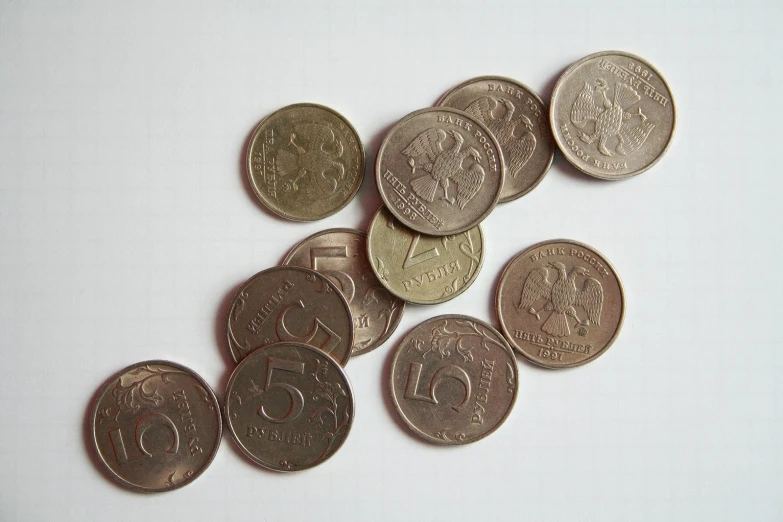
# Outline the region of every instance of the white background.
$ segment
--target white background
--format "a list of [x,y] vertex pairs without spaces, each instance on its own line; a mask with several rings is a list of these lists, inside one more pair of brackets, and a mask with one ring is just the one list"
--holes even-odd
[[[270,2],[78,2],[36,3],[5,1],[0,6],[0,358],[0,520],[417,520],[771,521],[783,519],[783,345],[781,335],[781,188],[782,4],[737,2],[607,2],[584,0],[528,3]],[[380,201],[372,174],[375,153],[388,126],[409,112],[432,104],[448,88],[475,75],[498,74],[518,78],[549,100],[555,80],[569,64],[589,53],[618,48],[646,57],[667,78],[676,99],[679,123],[672,148],[652,170],[626,181],[602,182],[578,173],[559,156],[542,184],[523,199],[500,206],[484,221],[487,249],[483,270],[471,290],[443,306],[407,308],[399,329],[386,345],[349,363],[358,411],[349,439],[330,461],[309,471],[285,475],[266,472],[244,460],[226,436],[213,464],[196,482],[175,492],[148,496],[115,486],[93,463],[83,430],[91,395],[108,376],[128,364],[151,358],[167,358],[194,368],[222,395],[231,367],[223,338],[226,306],[238,285],[255,272],[279,263],[290,246],[313,232],[332,227],[365,227]],[[604,253],[623,278],[627,301],[625,325],[608,353],[587,366],[565,371],[544,371],[519,360],[520,392],[514,411],[499,431],[479,443],[458,448],[433,447],[407,434],[384,398],[385,365],[398,338],[421,321],[441,313],[467,313],[496,324],[492,301],[499,271],[514,254],[536,242],[560,236],[586,242]],[[306,100],[332,106],[351,120],[367,146],[368,166],[364,185],[353,202],[335,216],[306,225],[283,221],[262,210],[245,183],[243,145],[259,119],[281,106]]]

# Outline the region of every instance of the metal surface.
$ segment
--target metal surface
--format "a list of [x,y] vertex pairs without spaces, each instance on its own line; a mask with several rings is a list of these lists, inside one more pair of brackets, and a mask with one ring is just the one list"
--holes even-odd
[[430,442],[447,445],[465,444],[477,441],[495,431],[505,420],[513,407],[517,394],[518,374],[514,354],[501,334],[489,325],[477,319],[462,315],[444,315],[427,320],[417,326],[402,339],[392,361],[390,390],[392,401],[403,419],[413,432]]
[[296,221],[313,221],[332,215],[344,207],[356,194],[363,180],[365,156],[364,149],[357,132],[343,116],[330,108],[315,104],[301,103],[282,108],[263,119],[254,131],[248,148],[247,171],[251,186],[261,202],[279,216]]
[[398,326],[404,309],[405,302],[391,295],[380,283],[374,273],[367,258],[366,233],[353,229],[329,229],[312,235],[293,247],[282,264],[300,266],[316,270],[331,280],[343,294],[350,306],[354,324],[355,337],[351,355],[356,356],[369,352],[384,343]]
[[228,343],[232,357],[236,363],[256,348],[281,341],[306,343],[318,348],[344,366],[350,357],[354,338],[353,321],[348,303],[334,284],[322,274],[306,268],[286,266],[271,268],[258,273],[246,282],[232,301],[227,318]]
[[176,489],[192,482],[209,466],[219,447],[222,430],[220,407],[212,390],[204,380],[189,368],[168,361],[152,360],[131,365],[117,373],[105,382],[96,396],[91,415],[92,439],[96,453],[113,478],[125,487],[142,492],[158,492]]
[[266,468],[277,471],[296,471],[316,466],[332,456],[342,445],[351,429],[354,413],[354,396],[349,382],[341,367],[317,349],[301,343],[276,343],[257,350],[243,360],[234,371],[227,386],[225,412],[227,426],[235,441],[244,454],[254,462]]
[[435,304],[445,302],[463,293],[475,280],[482,266],[484,257],[484,242],[480,224],[460,234],[440,237],[420,234],[402,225],[383,205],[377,212],[369,226],[367,243],[368,253],[373,271],[382,284],[394,295],[408,302],[419,304]]
[[668,149],[674,132],[676,115],[674,101],[668,85],[660,73],[645,60],[632,54],[618,51],[609,51],[589,55],[570,66],[557,82],[552,95],[550,118],[555,141],[567,160],[582,172],[601,179],[612,180],[624,179],[644,172],[658,161]]
[[499,202],[504,203],[518,198],[530,192],[540,183],[551,166],[555,148],[550,129],[548,108],[538,95],[525,85],[511,79],[497,76],[484,76],[471,79],[451,89],[438,101],[437,105],[452,107],[467,112],[486,125],[499,144],[503,154],[505,169],[505,176]]
[[381,144],[376,161],[376,179],[381,198],[394,215],[407,226],[423,234],[443,236],[463,232],[479,224],[492,211],[500,196],[504,175],[503,160],[499,146],[487,127],[468,114],[451,108],[437,107],[416,111],[402,118],[388,133]]
[[625,301],[621,282],[613,267],[601,254],[591,247],[574,241],[561,239],[538,243],[514,257],[503,270],[496,293],[496,307],[502,331],[512,346],[530,361],[541,366],[554,369],[583,365],[597,358],[609,348],[619,334],[624,314]]

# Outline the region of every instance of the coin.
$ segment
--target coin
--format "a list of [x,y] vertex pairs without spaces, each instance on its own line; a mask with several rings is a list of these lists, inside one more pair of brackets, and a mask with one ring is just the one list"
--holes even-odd
[[251,187],[261,202],[279,216],[296,221],[312,221],[332,215],[344,207],[356,194],[363,180],[365,155],[363,146],[357,132],[343,116],[328,107],[309,103],[299,103],[282,108],[263,119],[252,134],[247,153],[247,171]]
[[513,348],[533,363],[552,369],[578,366],[590,362],[605,352],[617,337],[623,320],[625,300],[620,279],[612,266],[604,256],[591,247],[574,241],[561,239],[536,244],[514,257],[503,270],[496,293],[496,306],[501,329]]
[[190,369],[175,363],[159,360],[151,360],[129,366],[108,379],[97,393],[91,414],[92,441],[99,459],[114,479],[124,486],[140,492],[158,492],[176,489],[192,482],[209,466],[219,447],[222,430],[220,407],[212,390],[204,380]]
[[446,107],[437,107],[416,111],[402,118],[388,133],[381,144],[376,161],[376,177],[381,198],[394,215],[407,226],[421,233],[442,236],[464,232],[479,224],[492,210],[498,201],[503,183],[503,161],[499,146],[486,126],[467,113]]
[[352,426],[354,411],[354,395],[346,375],[340,366],[320,351],[308,345],[284,342],[268,345],[253,352],[238,365],[230,377],[226,392],[225,416],[228,428],[236,443],[245,455],[259,465],[277,471],[292,471],[310,468],[323,462],[330,457],[342,446]]
[[396,329],[402,316],[405,302],[393,296],[382,286],[373,272],[367,257],[366,233],[356,230],[343,228],[325,230],[310,236],[295,246],[286,257],[282,264],[300,266],[316,270],[331,280],[343,294],[349,304],[354,323],[354,342],[351,352],[352,356],[364,354],[381,345]]
[[351,312],[348,303],[331,281],[319,273],[305,268],[287,266],[271,268],[258,273],[245,283],[234,298],[229,309],[227,331],[229,348],[234,361],[238,362],[255,348],[282,341],[310,344],[328,354],[339,363],[345,365],[350,355],[354,337]]
[[517,370],[514,355],[503,336],[489,325],[477,319],[462,315],[443,315],[423,322],[406,335],[399,344],[391,365],[391,395],[393,403],[407,425],[419,436],[430,442],[448,445],[465,444],[477,441],[495,431],[507,418],[516,399],[517,391]]
[[371,266],[380,283],[394,295],[408,302],[419,304],[437,304],[450,300],[463,293],[475,280],[482,266],[484,257],[484,241],[480,224],[458,234],[440,237],[420,234],[404,226],[391,213],[387,207],[381,206],[369,225],[367,245]]
[[453,88],[438,101],[437,105],[451,107],[465,111],[487,126],[500,145],[505,165],[505,176],[499,202],[503,203],[519,198],[534,189],[541,181],[551,166],[555,148],[551,133],[547,107],[538,95],[525,85],[511,79],[497,76],[482,76],[467,81]]
[[589,55],[570,66],[559,79],[553,91],[550,116],[555,141],[567,160],[578,169],[589,175],[606,180],[624,179],[644,172],[658,161],[668,149],[674,132],[676,111],[673,98],[668,85],[660,73],[642,58],[625,52],[609,51]]

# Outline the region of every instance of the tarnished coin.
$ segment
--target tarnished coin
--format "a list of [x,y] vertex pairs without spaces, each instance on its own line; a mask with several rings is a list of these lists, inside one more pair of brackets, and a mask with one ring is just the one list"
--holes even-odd
[[225,416],[228,428],[240,449],[255,463],[275,471],[294,471],[310,468],[323,462],[334,454],[342,445],[351,429],[354,413],[354,396],[349,382],[343,370],[330,358],[311,346],[299,343],[276,343],[254,351],[237,366],[229,380],[226,392]]
[[620,279],[609,262],[591,247],[571,240],[553,240],[536,244],[514,257],[507,265],[501,275],[496,295],[496,307],[502,331],[515,349],[533,363],[552,369],[577,366],[588,363],[604,353],[616,338],[620,330],[624,314],[624,296]]
[[503,336],[488,324],[472,317],[460,315],[443,315],[428,320],[417,326],[402,339],[394,356],[391,367],[391,391],[392,401],[406,424],[418,435],[428,441],[444,445],[466,444],[481,439],[496,430],[507,418],[516,399],[517,391],[517,370],[514,355]]
[[238,362],[256,348],[281,341],[306,343],[320,349],[345,366],[350,356],[354,338],[353,321],[348,303],[332,282],[323,275],[310,269],[292,266],[270,268],[260,272],[247,281],[234,298],[229,309],[227,331],[229,348],[234,361]]
[[661,158],[669,146],[674,132],[676,112],[673,97],[666,82],[658,71],[642,58],[625,52],[609,51],[589,55],[570,66],[559,79],[553,91],[550,116],[555,141],[567,160],[582,172],[598,178],[609,180],[625,179],[645,171]]
[[351,356],[364,354],[381,345],[396,329],[402,316],[405,302],[392,296],[380,283],[372,270],[367,258],[366,233],[351,229],[329,229],[315,234],[307,238],[294,247],[285,258],[283,264],[301,266],[313,269],[329,278],[340,290],[350,306],[354,324],[354,341]]
[[376,173],[378,188],[382,199],[391,212],[407,226],[423,234],[442,236],[463,232],[479,224],[492,210],[499,199],[503,183],[503,157],[497,142],[485,125],[467,113],[446,107],[437,107],[416,111],[402,118],[386,135],[377,154]]
[[548,108],[537,94],[526,86],[512,79],[496,76],[484,76],[469,80],[453,88],[438,101],[437,105],[451,107],[465,111],[487,126],[500,145],[505,165],[505,176],[500,198],[501,203],[516,199],[528,193],[539,184],[551,166],[555,147],[549,124]]
[[484,254],[483,234],[479,225],[460,233],[440,237],[420,234],[402,225],[385,206],[381,206],[368,227],[367,248],[371,266],[377,278],[392,294],[408,302],[419,304],[438,304],[449,300],[463,293],[475,280],[483,264]]
[[209,466],[217,451],[221,440],[222,426],[220,407],[212,390],[204,380],[189,368],[168,361],[152,360],[132,365],[120,371],[105,382],[96,396],[91,415],[92,440],[99,459],[118,482],[131,489],[143,492],[159,492],[179,488],[195,480]]
[[248,147],[247,170],[251,186],[260,201],[272,211],[282,217],[296,221],[312,221],[332,215],[344,207],[356,194],[363,180],[365,155],[363,146],[357,132],[343,116],[329,108],[311,103],[300,103],[282,108],[263,119],[254,131]]

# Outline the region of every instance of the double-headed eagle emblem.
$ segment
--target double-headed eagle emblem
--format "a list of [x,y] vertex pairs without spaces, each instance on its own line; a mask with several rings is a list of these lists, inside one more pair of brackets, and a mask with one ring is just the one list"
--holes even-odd
[[[626,111],[640,100],[639,93],[626,84],[616,84],[614,94],[614,102],[610,101],[606,94],[608,86],[604,80],[598,78],[595,89],[586,81],[582,90],[573,104],[570,117],[573,124],[582,129],[590,121],[595,121],[595,126],[593,134],[582,132],[577,133],[581,140],[589,145],[598,138],[598,151],[607,156],[614,156],[607,146],[608,139],[616,136],[619,141],[615,147],[615,151],[621,155],[627,155],[638,149],[646,140],[655,126],[642,111],[639,106],[635,115]],[[632,128],[623,122],[630,120],[632,116],[638,116],[641,120],[640,124]],[[601,105],[595,103],[595,90],[601,93],[602,99]]]
[[[510,100],[484,96],[471,103],[465,111],[485,124],[489,129],[503,149],[508,173],[514,178],[528,161],[536,148],[536,139],[533,133],[533,122],[525,115],[519,113],[519,118],[514,118],[516,107]],[[505,107],[505,112],[502,117],[496,117],[494,113],[499,107],[501,102]],[[519,136],[515,135],[516,129],[520,127],[525,128]]]
[[[465,140],[462,135],[455,130],[448,131],[454,141],[450,149],[445,150],[443,145],[448,135],[443,129],[431,128],[419,134],[401,153],[407,157],[413,175],[418,168],[428,173],[412,179],[411,188],[421,198],[429,202],[434,201],[440,187],[443,191],[442,200],[448,205],[457,204],[461,210],[476,194],[480,188],[485,177],[485,172],[479,163],[481,159],[480,152],[472,146],[466,151],[461,150]],[[453,182],[457,188],[456,196],[449,197],[448,189]],[[469,155],[475,162],[465,169],[465,161]],[[415,164],[415,158],[426,157],[427,163]]]
[[333,130],[328,126],[316,123],[299,123],[294,125],[287,144],[277,152],[276,159],[277,173],[282,178],[291,178],[289,182],[292,191],[299,191],[298,181],[307,174],[319,176],[331,186],[332,192],[336,192],[339,182],[345,178],[345,166],[340,159],[343,155],[344,149],[342,142],[336,138]]
[[[589,272],[581,266],[574,266],[571,270],[570,274],[566,272],[566,266],[560,262],[550,262],[549,266],[557,271],[558,277],[553,283],[548,280],[549,271],[545,268],[536,268],[530,272],[525,281],[517,309],[525,309],[539,320],[541,310],[537,311],[531,306],[537,301],[543,298],[547,300],[542,311],[551,311],[550,315],[541,327],[543,331],[554,336],[561,337],[570,335],[569,316],[577,321],[575,325],[588,326],[592,323],[600,326],[600,320],[604,298],[603,288],[600,282],[593,278],[589,278]],[[575,306],[580,306],[587,313],[587,318],[583,321],[578,318]],[[586,277],[581,289],[577,288],[576,281],[577,274]]]

